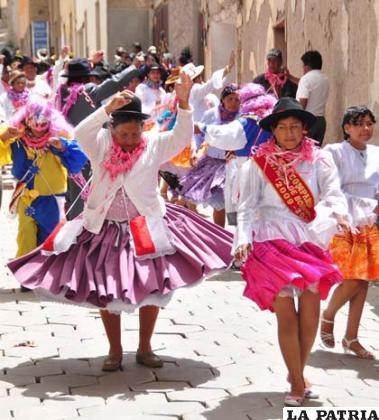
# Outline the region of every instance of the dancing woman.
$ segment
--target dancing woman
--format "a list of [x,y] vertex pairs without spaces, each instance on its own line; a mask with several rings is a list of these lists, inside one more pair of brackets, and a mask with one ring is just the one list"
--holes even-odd
[[[225,151],[209,145],[205,154],[197,163],[180,181],[182,187],[180,194],[187,200],[196,204],[210,205],[213,209],[213,219],[216,224],[223,227],[225,224],[225,202],[224,193],[226,172],[225,170],[226,164]],[[205,113],[202,122],[206,124],[220,125],[228,123],[234,120],[238,116],[240,104],[239,93],[239,86],[235,84],[230,84],[225,87],[221,93],[220,98],[220,105],[209,110]]]
[[333,330],[334,319],[338,311],[345,303],[349,302],[349,312],[346,330],[342,343],[345,352],[351,352],[361,359],[375,359],[374,355],[360,344],[358,337],[358,332],[363,309],[367,294],[369,282],[379,279],[379,233],[376,221],[379,211],[377,197],[379,189],[379,147],[368,143],[372,138],[374,130],[375,117],[371,110],[364,106],[352,106],[347,109],[344,115],[342,125],[345,140],[340,143],[327,145],[324,150],[330,153],[337,166],[342,190],[346,197],[349,207],[349,214],[352,220],[353,229],[347,232],[336,235],[331,243],[330,250],[333,259],[343,273],[344,281],[335,290],[330,301],[321,318],[321,340],[326,347],[332,348],[336,345]]
[[[152,367],[162,367],[162,361],[151,349],[151,339],[160,307],[165,306],[178,288],[193,285],[215,271],[226,269],[231,262],[231,234],[187,210],[177,206],[165,205],[157,187],[157,178],[160,165],[174,156],[186,146],[193,132],[192,112],[188,100],[192,83],[188,76],[183,75],[181,81],[176,87],[179,105],[176,124],[172,132],[153,134],[148,139],[143,132],[143,121],[150,116],[141,112],[141,101],[128,91],[117,94],[104,106],[82,121],[76,130],[78,140],[90,159],[94,173],[92,187],[83,215],[84,225],[82,232],[73,239],[67,249],[45,258],[42,248],[8,264],[17,279],[26,286],[34,289],[45,296],[68,303],[99,308],[110,345],[108,357],[104,361],[103,370],[110,371],[121,369],[123,353],[121,343],[120,311],[131,312],[140,307],[140,339],[136,358],[138,363]],[[102,128],[108,122],[108,129]]]
[[[288,380],[291,385],[291,390],[284,400],[285,405],[300,406],[305,398],[317,398],[304,376],[304,371],[317,331],[319,315],[320,299],[325,299],[333,285],[341,281],[341,273],[333,264],[327,249],[330,238],[337,230],[338,225],[346,228],[347,206],[345,198],[340,189],[335,165],[303,134],[315,121],[314,115],[304,110],[294,98],[281,98],[273,109],[273,113],[260,121],[260,127],[272,132],[272,138],[258,148],[255,155],[243,164],[240,175],[240,197],[238,205],[236,249],[236,258],[245,262],[241,269],[246,285],[244,295],[256,302],[261,309],[274,311],[277,319],[279,343],[282,355],[288,370]],[[294,302],[298,296],[298,310]]]

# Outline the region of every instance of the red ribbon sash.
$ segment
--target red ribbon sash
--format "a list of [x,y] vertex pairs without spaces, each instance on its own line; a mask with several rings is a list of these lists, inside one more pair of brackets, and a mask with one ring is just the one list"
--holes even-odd
[[252,160],[253,158],[262,170],[277,192],[278,194],[285,204],[294,214],[308,223],[315,219],[316,215],[316,212],[314,208],[315,202],[313,195],[306,183],[296,171],[291,172],[288,176],[288,185],[284,182],[277,166],[271,164],[263,157],[252,156]]

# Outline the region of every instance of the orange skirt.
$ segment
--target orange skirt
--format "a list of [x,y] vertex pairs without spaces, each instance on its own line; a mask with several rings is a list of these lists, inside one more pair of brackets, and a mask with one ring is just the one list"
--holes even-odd
[[182,150],[178,155],[173,158],[170,162],[176,166],[184,168],[191,168],[191,154],[192,156],[191,148],[192,147],[188,146]]
[[[192,167],[191,159],[192,157],[192,153],[191,148],[192,147],[188,146],[182,150],[179,154],[172,159],[171,159],[170,163],[171,163],[178,167],[187,168],[187,169]],[[196,154],[197,159],[199,159],[206,153],[207,149],[207,144],[203,143],[201,147],[199,149]]]
[[371,227],[365,226],[359,228],[360,234],[353,234],[349,232],[337,235],[332,239],[329,250],[334,262],[339,268],[343,274],[344,280],[357,279],[371,281],[379,280],[379,230],[376,224]]

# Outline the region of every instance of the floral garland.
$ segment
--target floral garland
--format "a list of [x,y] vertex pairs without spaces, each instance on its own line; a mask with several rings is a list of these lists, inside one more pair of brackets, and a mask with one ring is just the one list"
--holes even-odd
[[77,101],[78,96],[84,92],[85,88],[84,84],[80,83],[75,83],[71,86],[69,95],[65,98],[65,102],[63,106],[62,105],[62,90],[63,86],[67,86],[65,84],[61,84],[57,89],[56,104],[57,109],[66,117],[72,107]]
[[30,91],[26,88],[21,92],[16,92],[12,86],[8,91],[7,93],[9,98],[12,102],[13,106],[17,109],[25,105],[26,104],[28,100],[30,95]]
[[51,136],[50,132],[49,131],[41,137],[37,137],[30,135],[32,133],[25,132],[22,134],[21,139],[25,142],[28,147],[35,149],[43,149],[47,144]]
[[313,163],[320,159],[319,149],[315,146],[317,142],[307,137],[303,137],[302,141],[295,149],[289,150],[282,149],[276,142],[273,137],[258,147],[255,152],[258,157],[264,157],[269,164],[278,167],[287,184],[288,175],[295,170],[296,164],[301,161],[305,161]]
[[114,138],[112,138],[112,145],[109,152],[108,157],[103,162],[103,166],[109,173],[112,180],[114,180],[120,173],[124,173],[130,171],[145,149],[146,147],[146,140],[142,137],[140,142],[131,152],[124,151]]
[[280,91],[287,81],[287,75],[284,73],[279,73],[277,74],[267,70],[264,74],[265,79],[268,81],[276,97],[280,97]]

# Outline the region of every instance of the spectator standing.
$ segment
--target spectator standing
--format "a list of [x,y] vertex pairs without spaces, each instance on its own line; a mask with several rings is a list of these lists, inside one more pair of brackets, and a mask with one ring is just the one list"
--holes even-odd
[[310,50],[303,54],[301,58],[304,68],[304,73],[299,82],[296,98],[300,102],[304,109],[310,112],[316,116],[316,123],[308,132],[309,137],[317,141],[321,147],[326,130],[325,109],[329,93],[329,81],[326,75],[321,72],[322,66],[322,57],[319,52]]
[[257,76],[252,82],[263,85],[267,93],[273,94],[276,98],[286,97],[296,97],[298,79],[291,75],[286,67],[283,66],[282,52],[276,48],[272,48],[268,53],[266,57],[267,61],[267,68],[266,72]]

